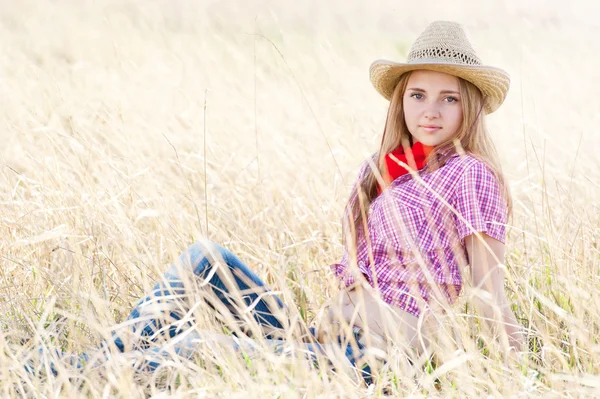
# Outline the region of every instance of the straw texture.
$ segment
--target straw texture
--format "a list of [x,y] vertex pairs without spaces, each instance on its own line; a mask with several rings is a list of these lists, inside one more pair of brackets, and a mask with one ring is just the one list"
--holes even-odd
[[489,114],[498,109],[506,97],[510,84],[510,78],[508,73],[498,68],[483,65],[470,42],[463,26],[457,23],[448,21],[435,21],[428,26],[412,45],[407,58],[407,63],[399,63],[387,60],[378,60],[372,63],[370,70],[371,82],[379,93],[389,100],[401,75],[409,71],[423,69],[437,71],[457,76],[471,82],[480,89],[483,94],[487,96],[485,112]]

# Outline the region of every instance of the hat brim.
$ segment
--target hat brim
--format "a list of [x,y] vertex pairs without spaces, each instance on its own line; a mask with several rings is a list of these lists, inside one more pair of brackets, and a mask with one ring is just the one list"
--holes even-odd
[[504,101],[508,92],[510,85],[510,78],[508,73],[498,68],[487,66],[480,66],[445,63],[439,61],[431,62],[422,59],[418,62],[408,63],[398,63],[387,60],[377,60],[370,65],[370,78],[373,85],[378,92],[389,101],[401,76],[407,72],[417,70],[428,70],[441,72],[453,75],[464,79],[470,82],[480,89],[483,95],[487,96],[485,107],[486,115],[496,111]]

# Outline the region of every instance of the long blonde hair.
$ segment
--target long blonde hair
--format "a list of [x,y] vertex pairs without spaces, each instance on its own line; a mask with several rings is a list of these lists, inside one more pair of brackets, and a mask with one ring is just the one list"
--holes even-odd
[[[413,144],[412,137],[406,124],[403,106],[403,98],[411,72],[407,72],[401,76],[391,97],[382,139],[378,153],[373,154],[373,160],[377,169],[377,173],[368,167],[362,177],[354,187],[345,209],[344,226],[344,244],[349,233],[355,249],[358,235],[366,229],[366,212],[374,198],[378,195],[377,186],[386,169],[385,155],[402,145],[405,149]],[[446,141],[436,146],[428,156],[428,160],[437,160],[427,163],[426,170],[432,172],[443,166],[448,158],[458,147],[486,164],[491,170],[499,183],[502,192],[507,205],[508,215],[512,215],[512,202],[509,190],[502,172],[496,149],[486,129],[483,110],[485,99],[480,91],[476,86],[462,78],[458,78],[460,96],[462,105],[463,119],[457,133]]]

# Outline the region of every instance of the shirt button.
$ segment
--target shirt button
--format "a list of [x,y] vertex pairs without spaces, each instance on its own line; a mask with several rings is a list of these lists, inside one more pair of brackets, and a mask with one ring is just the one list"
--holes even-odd
[[359,261],[358,264],[359,267],[364,267],[365,265],[366,264],[362,261]]

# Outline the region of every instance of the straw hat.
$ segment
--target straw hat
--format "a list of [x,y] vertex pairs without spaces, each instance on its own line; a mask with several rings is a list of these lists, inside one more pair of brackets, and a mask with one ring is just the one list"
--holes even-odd
[[503,102],[509,89],[510,79],[508,73],[498,68],[483,65],[468,39],[465,29],[458,23],[446,21],[435,21],[428,26],[412,45],[406,63],[401,63],[385,60],[377,60],[370,65],[370,78],[373,85],[380,94],[389,100],[401,75],[409,71],[423,69],[442,72],[462,78],[476,85],[486,97],[485,112],[489,114],[495,111]]

